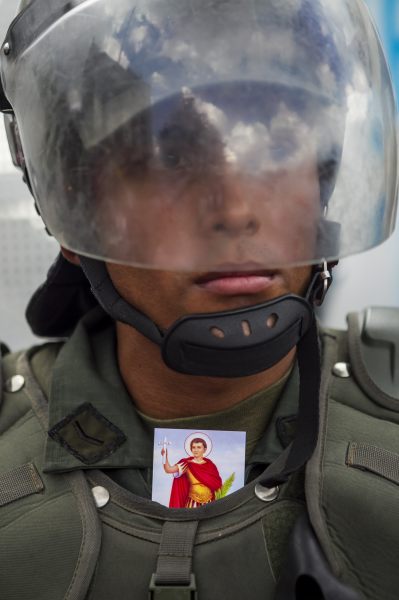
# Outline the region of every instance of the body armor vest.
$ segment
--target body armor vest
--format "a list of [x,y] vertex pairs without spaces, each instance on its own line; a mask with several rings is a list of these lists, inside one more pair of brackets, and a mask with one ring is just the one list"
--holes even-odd
[[[349,333],[323,332],[323,382],[320,401],[321,423],[317,449],[306,469],[305,483],[299,472],[278,490],[264,490],[254,481],[232,495],[204,507],[193,509],[169,509],[121,488],[101,471],[44,473],[42,459],[47,430],[47,400],[30,370],[29,354],[7,355],[3,362],[3,395],[0,416],[0,600],[104,600],[109,598],[174,600],[261,599],[389,600],[396,599],[399,582],[396,547],[399,536],[399,390],[395,383],[398,372],[392,368],[392,350],[397,344],[391,323],[399,322],[399,312],[388,309],[349,316]],[[98,495],[100,489],[110,493],[104,502]]]

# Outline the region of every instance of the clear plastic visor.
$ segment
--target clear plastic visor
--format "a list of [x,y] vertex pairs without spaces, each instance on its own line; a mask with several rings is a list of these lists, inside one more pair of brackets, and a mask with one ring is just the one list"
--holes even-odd
[[395,110],[388,70],[373,28],[360,22],[366,16],[355,1],[349,11],[345,1],[330,9],[327,2],[316,2],[321,27],[335,55],[313,56],[308,32],[296,32],[290,47],[284,34],[279,45],[277,35],[288,31],[276,17],[273,40],[268,29],[257,20],[257,31],[248,13],[239,35],[222,27],[219,40],[213,41],[201,22],[201,36],[193,24],[182,30],[180,21],[160,16],[158,1],[139,2],[134,12],[127,0],[85,2],[58,20],[26,48],[13,69],[13,83],[6,92],[15,107],[31,181],[43,217],[49,230],[63,246],[76,252],[114,262],[172,270],[248,270],[249,266],[260,268],[281,267],[331,260],[368,249],[384,241],[393,230],[397,186]]

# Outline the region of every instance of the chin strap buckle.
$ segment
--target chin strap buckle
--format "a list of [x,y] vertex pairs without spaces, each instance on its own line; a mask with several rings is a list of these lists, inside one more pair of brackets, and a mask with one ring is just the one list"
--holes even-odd
[[324,300],[333,280],[332,273],[332,268],[338,263],[329,263],[324,260],[322,264],[316,269],[311,283],[308,290],[307,298],[314,306],[321,306]]

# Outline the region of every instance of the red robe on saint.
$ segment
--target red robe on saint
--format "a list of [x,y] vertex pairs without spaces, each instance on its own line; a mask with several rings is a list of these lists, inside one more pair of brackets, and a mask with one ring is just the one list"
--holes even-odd
[[[187,464],[187,468],[189,468],[193,476],[201,483],[210,489],[213,501],[215,497],[215,491],[219,489],[222,485],[222,480],[216,466],[210,459],[204,458],[205,463],[199,463],[195,462],[193,457],[181,460],[176,464],[183,465]],[[169,505],[170,508],[183,508],[187,506],[189,499],[190,482],[185,472],[179,477],[174,478],[171,493]]]

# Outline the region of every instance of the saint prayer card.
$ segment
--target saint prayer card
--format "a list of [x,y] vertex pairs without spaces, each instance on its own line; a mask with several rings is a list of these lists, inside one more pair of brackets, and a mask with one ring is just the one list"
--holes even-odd
[[171,508],[195,508],[219,500],[244,486],[245,466],[245,449],[246,433],[232,431],[170,429],[156,428],[154,432],[154,449],[152,499]]

